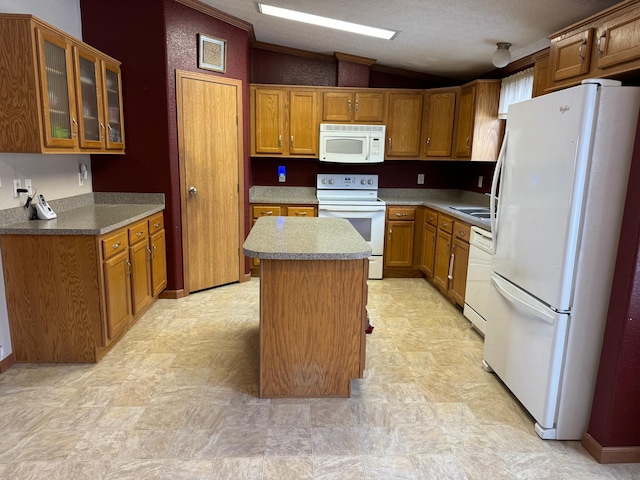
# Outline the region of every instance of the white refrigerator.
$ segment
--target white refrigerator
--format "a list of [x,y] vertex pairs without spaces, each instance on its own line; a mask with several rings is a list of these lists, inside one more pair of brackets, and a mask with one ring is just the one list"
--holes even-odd
[[640,87],[621,87],[619,82],[608,80],[589,80],[578,86],[511,105],[508,114],[505,139],[492,184],[492,205],[497,192],[497,211],[492,223],[494,242],[490,293],[491,315],[485,320],[484,367],[493,370],[535,419],[535,431],[544,439],[579,440],[587,429],[605,325],[626,191],[640,105]]

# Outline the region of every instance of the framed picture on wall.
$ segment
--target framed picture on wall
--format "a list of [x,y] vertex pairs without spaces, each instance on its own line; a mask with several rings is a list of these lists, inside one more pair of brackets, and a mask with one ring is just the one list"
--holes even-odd
[[198,68],[205,69],[218,72],[225,73],[226,69],[226,41],[221,39],[202,34],[198,34]]

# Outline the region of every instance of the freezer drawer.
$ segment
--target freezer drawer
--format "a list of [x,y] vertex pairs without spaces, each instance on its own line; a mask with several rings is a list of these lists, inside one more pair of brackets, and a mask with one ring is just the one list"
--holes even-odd
[[491,278],[490,303],[493,308],[493,314],[487,323],[484,347],[484,359],[535,419],[537,423],[536,430],[542,438],[555,438],[556,413],[559,399],[561,379],[569,315],[556,313],[514,285],[493,273]]

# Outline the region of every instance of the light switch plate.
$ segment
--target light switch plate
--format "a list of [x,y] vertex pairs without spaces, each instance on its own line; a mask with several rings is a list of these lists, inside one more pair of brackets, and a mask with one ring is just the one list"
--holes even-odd
[[425,178],[425,174],[418,174],[417,180],[417,184],[424,184]]

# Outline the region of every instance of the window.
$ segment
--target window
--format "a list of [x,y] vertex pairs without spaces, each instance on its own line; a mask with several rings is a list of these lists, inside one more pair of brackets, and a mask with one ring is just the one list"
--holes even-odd
[[515,103],[530,99],[532,98],[534,73],[533,75],[533,67],[504,78],[502,81],[499,105],[499,118],[506,119],[509,105]]

